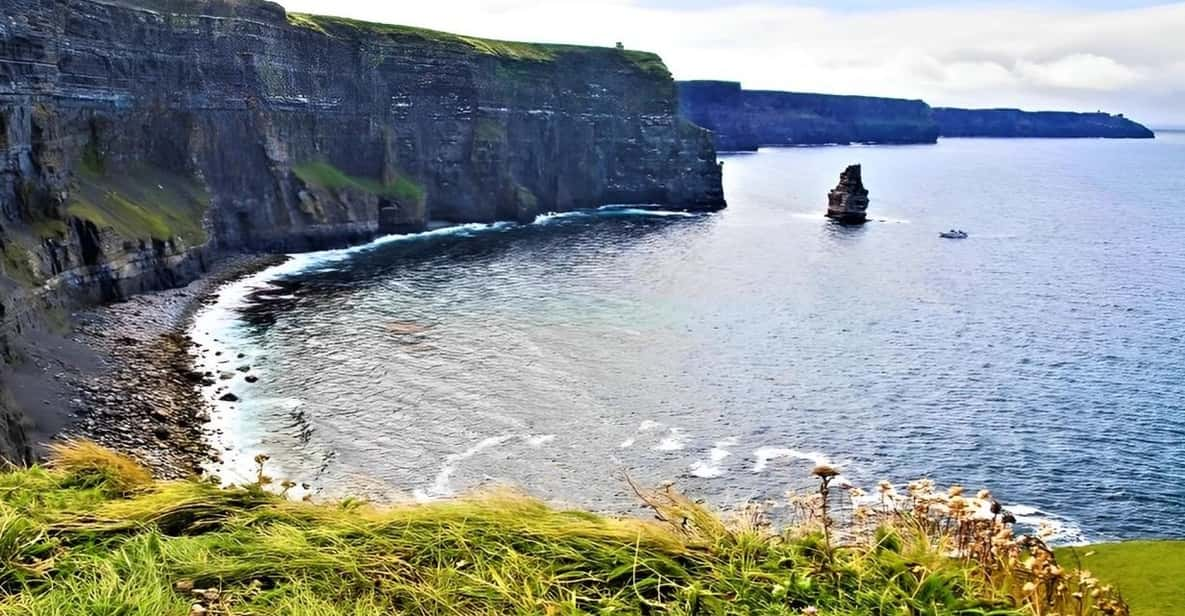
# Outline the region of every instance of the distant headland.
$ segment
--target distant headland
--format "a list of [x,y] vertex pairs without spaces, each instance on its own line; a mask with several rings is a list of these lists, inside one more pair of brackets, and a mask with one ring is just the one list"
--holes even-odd
[[681,112],[686,119],[715,133],[719,150],[754,150],[761,146],[865,143],[882,144],[933,144],[940,137],[1133,138],[1154,138],[1153,131],[1121,115],[1051,111],[1028,112],[1017,109],[982,109],[932,108],[922,100],[772,91],[744,90],[739,82],[719,81],[678,81]]

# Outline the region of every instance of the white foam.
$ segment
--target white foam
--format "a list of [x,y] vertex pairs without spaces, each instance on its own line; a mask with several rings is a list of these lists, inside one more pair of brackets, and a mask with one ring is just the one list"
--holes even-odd
[[724,475],[726,472],[720,465],[725,459],[732,455],[728,448],[736,445],[736,439],[730,438],[715,442],[713,447],[709,452],[708,460],[702,460],[694,462],[691,467],[689,472],[694,476],[702,478],[716,478]]
[[675,451],[684,449],[686,445],[686,438],[682,431],[678,428],[671,428],[667,436],[663,438],[655,448],[658,451]]
[[552,434],[545,435],[527,436],[526,438],[526,442],[530,447],[538,448],[556,439],[556,435]]
[[1090,542],[1083,531],[1077,524],[1055,515],[1030,506],[1019,504],[1003,504],[1004,509],[1015,516],[1018,524],[1029,528],[1035,533],[1044,526],[1049,532],[1041,538],[1048,543],[1059,545],[1083,545]]
[[812,462],[815,465],[832,464],[824,453],[816,452],[806,452],[794,449],[778,447],[761,447],[753,451],[756,461],[751,472],[758,473],[765,471],[771,460],[789,458]]
[[720,462],[732,453],[727,449],[734,446],[737,444],[737,439],[733,438],[728,438],[715,443],[712,450],[710,452],[710,457],[713,462]]
[[696,461],[691,466],[689,473],[695,477],[704,478],[717,478],[724,475],[724,470],[720,467],[704,461]]
[[513,434],[501,436],[488,437],[462,452],[446,456],[444,464],[436,476],[431,486],[425,490],[416,490],[415,495],[418,500],[433,500],[450,496],[455,493],[450,487],[450,479],[455,470],[458,463],[471,458],[486,450],[504,443],[514,438]]
[[642,216],[665,217],[690,218],[696,217],[700,215],[694,213],[675,210],[649,209],[643,208],[624,208],[609,206],[604,208],[600,208],[599,212],[603,214],[625,216]]
[[619,205],[607,205],[593,209],[579,210],[564,212],[551,212],[539,215],[535,220],[535,224],[546,224],[567,219],[586,218],[598,216],[660,217],[691,218],[700,216],[700,214],[676,210],[669,210],[657,208],[637,207],[631,207]]
[[628,438],[619,445],[619,448],[628,448],[633,446],[636,442],[636,438]]
[[645,420],[639,424],[638,431],[644,433],[662,427],[662,424],[658,422],[650,420]]

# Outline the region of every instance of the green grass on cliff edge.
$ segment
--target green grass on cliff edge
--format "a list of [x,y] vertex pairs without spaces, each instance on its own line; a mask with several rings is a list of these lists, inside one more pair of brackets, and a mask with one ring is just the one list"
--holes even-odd
[[0,473],[0,614],[7,616],[178,616],[207,614],[247,616],[351,616],[401,614],[763,614],[791,616],[813,613],[835,616],[890,614],[983,616],[1027,613],[1003,606],[963,562],[944,556],[944,551],[891,532],[864,546],[828,549],[819,533],[776,533],[741,516],[731,525],[684,498],[663,511],[671,523],[555,509],[525,496],[500,491],[453,501],[374,507],[353,500],[321,504],[290,501],[263,490],[267,477],[249,486],[226,489],[205,481],[155,482],[140,465],[91,444],[74,444],[60,448],[49,467]]
[[98,228],[111,229],[127,240],[149,239],[166,240],[180,238],[190,245],[199,245],[207,240],[202,220],[210,199],[209,195],[197,181],[144,163],[116,171],[84,162],[76,172],[66,211],[69,215],[93,222]]
[[1122,589],[1134,616],[1185,616],[1185,540],[1175,541],[1136,541],[1106,544],[1099,544],[1059,550],[1059,561],[1074,565],[1080,562],[1082,568],[1090,571],[1104,581],[1116,585]]
[[309,161],[293,166],[292,171],[299,179],[307,184],[330,190],[351,189],[370,194],[391,198],[402,204],[419,203],[423,201],[425,194],[424,188],[406,176],[400,175],[391,181],[384,183],[374,179],[351,176],[326,161]]
[[621,50],[605,47],[517,42],[486,39],[408,26],[370,22],[339,17],[296,13],[288,13],[288,20],[291,25],[308,29],[330,36],[346,33],[365,33],[388,36],[404,36],[435,43],[458,45],[476,53],[508,59],[541,62],[551,61],[564,54],[590,53],[611,55],[618,54],[643,71],[664,78],[670,78],[670,73],[662,59],[655,53],[632,50]]

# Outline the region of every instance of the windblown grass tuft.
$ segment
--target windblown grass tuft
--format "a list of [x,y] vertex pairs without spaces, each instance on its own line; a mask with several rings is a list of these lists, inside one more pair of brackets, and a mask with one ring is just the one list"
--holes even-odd
[[[717,515],[673,490],[637,491],[654,519],[620,518],[557,509],[513,491],[494,491],[457,500],[381,507],[355,501],[328,503],[294,502],[268,491],[262,468],[255,484],[225,489],[208,481],[160,482],[148,480],[136,463],[87,443],[70,443],[57,446],[51,466],[0,474],[0,614],[27,616],[285,615],[308,616],[403,614],[684,614],[863,615],[868,614],[1053,615],[1033,594],[1062,592],[1045,584],[1035,591],[1012,586],[1039,578],[999,565],[1039,544],[1011,541],[988,545],[981,530],[999,537],[1009,525],[1000,517],[990,520],[941,516],[880,502],[841,528],[834,520],[836,508],[817,509],[809,499],[795,502],[804,515],[785,530],[774,530],[765,508],[751,507],[730,516]],[[831,475],[822,494],[834,500],[853,496]],[[1126,614],[1122,611],[1101,611],[1097,600],[1058,614]]]

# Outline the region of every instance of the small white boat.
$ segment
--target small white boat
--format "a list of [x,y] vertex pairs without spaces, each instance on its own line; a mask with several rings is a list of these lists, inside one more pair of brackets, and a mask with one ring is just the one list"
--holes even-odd
[[939,236],[942,238],[951,239],[967,239],[968,235],[965,231],[952,229],[952,230],[944,232],[940,232]]

